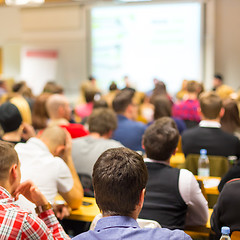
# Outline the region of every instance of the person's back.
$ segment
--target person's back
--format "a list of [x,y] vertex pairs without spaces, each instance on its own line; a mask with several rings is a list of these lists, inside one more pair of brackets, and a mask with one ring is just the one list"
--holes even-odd
[[89,127],[90,135],[84,137],[73,139],[72,157],[73,157],[74,164],[78,173],[82,173],[87,174],[91,176],[92,175],[92,171],[94,164],[100,155],[106,150],[110,148],[122,147],[122,144],[120,142],[110,139],[112,135],[112,132],[116,129],[117,125],[117,119],[115,114],[112,109],[103,108],[95,109],[92,113],[88,119],[88,123]]
[[[58,156],[63,155],[64,151],[64,144],[68,144],[66,140],[66,134],[64,130],[56,126],[44,130],[40,138],[33,138],[29,139],[27,143],[20,143],[15,146],[15,148],[19,156],[21,164],[22,181],[30,179],[34,182],[43,193],[50,202],[53,203],[54,199],[58,192],[66,196],[73,188],[77,191],[75,197],[70,199],[66,198],[67,202],[71,205],[76,208],[76,203],[74,203],[78,198],[78,206],[81,202],[82,188],[78,178],[74,177],[75,173],[73,172],[76,170],[71,169],[71,160],[66,162]],[[33,206],[28,206],[29,202],[22,198],[20,198],[19,203],[20,206],[33,210]],[[66,154],[71,158],[71,152]],[[74,201],[72,203],[71,204],[70,200]],[[77,188],[75,184],[77,184]]]
[[146,129],[146,125],[140,122],[134,121],[137,117],[137,105],[133,102],[134,92],[130,90],[122,90],[121,92],[117,94],[113,101],[113,107],[114,111],[118,114],[118,126],[116,130],[114,131],[113,135],[113,139],[118,141],[120,142],[125,146],[133,150],[138,151],[143,151],[141,144],[141,139],[143,134]]
[[79,240],[89,239],[94,240],[109,240],[120,239],[125,240],[130,239],[132,240],[155,239],[173,240],[192,239],[182,231],[177,230],[173,231],[166,229],[159,228],[153,229],[141,229],[136,220],[141,210],[143,204],[148,174],[143,160],[141,156],[132,150],[125,148],[116,148],[105,151],[98,159],[93,168],[93,184],[97,203],[102,212],[103,217],[98,221],[94,229],[76,236],[74,239]]
[[240,156],[240,144],[238,138],[232,135],[221,130],[220,127],[215,126],[211,127],[208,124],[207,128],[200,124],[202,123],[204,124],[204,120],[199,124],[201,125],[183,132],[182,139],[182,148],[185,155],[192,154],[199,154],[201,149],[206,149],[208,154],[209,155],[224,156],[228,157],[229,156]]
[[234,231],[240,231],[240,220],[239,216],[240,212],[240,207],[239,203],[240,199],[240,194],[239,190],[240,184],[240,179],[238,178],[239,179],[234,179],[228,182],[224,185],[223,189],[218,198],[218,200],[215,206],[214,207],[213,213],[210,221],[212,230],[217,234],[217,238],[215,239],[219,239],[221,235],[221,227],[226,226],[230,227],[231,233]]
[[143,144],[147,157],[145,161],[148,171],[149,176],[144,205],[139,217],[143,218],[156,220],[162,226],[171,229],[183,229],[187,225],[202,225],[206,224],[208,213],[208,209],[207,202],[202,194],[198,184],[192,173],[185,169],[172,168],[169,163],[170,161],[171,155],[175,153],[178,144],[179,134],[173,119],[167,117],[163,117],[152,124],[145,132],[143,138]]
[[234,136],[230,134],[226,133],[220,129],[221,125],[220,120],[224,113],[224,109],[222,107],[222,102],[219,96],[212,92],[207,93],[200,94],[200,101],[202,120],[199,124],[199,126],[185,131],[182,136],[182,146],[184,154],[187,155],[191,153],[195,154],[199,154],[202,148],[206,149],[209,155],[225,156],[229,156],[231,155],[239,157],[240,155],[240,141]]
[[58,94],[52,94],[47,100],[46,104],[47,112],[49,116],[48,127],[55,126],[59,126],[66,129],[70,134],[72,138],[75,138],[84,136],[88,135],[88,131],[86,131],[83,125],[75,123],[70,123],[71,117],[71,109],[69,103],[67,99],[64,95]]
[[197,82],[193,81],[189,81],[187,84],[187,95],[186,99],[178,103],[173,106],[173,117],[175,117],[179,118],[183,120],[187,120],[191,121],[198,122],[200,121],[200,117],[198,111],[199,105],[199,101],[197,98],[197,89],[198,85]]
[[[138,224],[134,219],[130,217],[115,216],[113,217],[107,217],[103,218],[98,221],[94,231],[89,231],[80,235],[80,236],[75,238],[78,240],[119,240],[117,239],[126,240],[143,240],[147,239],[156,240],[177,240],[192,239],[182,231],[178,230],[171,231],[171,230],[164,228],[153,228],[155,229],[147,228],[140,228]],[[112,227],[107,227],[110,225]]]
[[[31,181],[26,181],[20,184],[21,176],[19,159],[17,154],[12,145],[8,143],[0,141],[0,149],[1,153],[0,158],[0,227],[0,239],[34,239],[38,240],[43,239],[57,239],[61,240],[66,239],[70,239],[66,234],[57,220],[52,210],[52,207],[45,197]],[[25,197],[35,205],[38,217],[34,215],[30,212],[22,209],[15,203],[21,193]]]

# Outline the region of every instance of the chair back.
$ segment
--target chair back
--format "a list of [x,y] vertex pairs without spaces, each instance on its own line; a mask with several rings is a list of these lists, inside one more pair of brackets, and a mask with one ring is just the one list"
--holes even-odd
[[240,231],[233,231],[231,235],[231,240],[240,240]]
[[206,190],[204,186],[203,181],[202,179],[197,179],[197,181],[201,190],[203,195],[208,202],[208,200]]
[[[222,156],[218,156],[208,155],[209,160],[210,176],[221,177],[225,175],[229,168],[229,165],[228,160],[226,157]],[[189,170],[195,175],[198,175],[198,160],[200,155],[198,154],[190,154],[186,156],[184,167]]]
[[84,192],[84,196],[87,197],[94,197],[94,192],[92,183],[92,179],[90,175],[81,173],[78,173],[78,176],[80,180],[83,187]]

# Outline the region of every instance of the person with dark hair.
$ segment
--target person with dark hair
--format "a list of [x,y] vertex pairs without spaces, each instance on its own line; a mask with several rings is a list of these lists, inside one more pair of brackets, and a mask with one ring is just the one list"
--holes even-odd
[[184,120],[188,128],[198,125],[200,121],[200,116],[198,110],[200,106],[199,104],[198,95],[198,90],[199,84],[195,81],[188,81],[187,84],[186,89],[187,93],[182,101],[173,105],[172,111],[173,117],[176,117],[180,119]]
[[187,225],[205,225],[208,218],[208,205],[206,200],[202,194],[198,184],[193,174],[189,171],[185,169],[181,169],[173,168],[169,165],[171,156],[175,154],[179,138],[179,133],[173,119],[168,117],[162,117],[147,128],[143,136],[143,144],[147,157],[145,161],[148,171],[149,177],[146,189],[146,195],[144,204],[140,216],[141,218],[152,219],[160,223],[161,226],[171,229],[182,229]]
[[[156,97],[153,103],[154,107],[154,120],[156,120],[162,117],[172,117],[172,105],[168,98],[167,98],[164,96],[160,96]],[[176,124],[180,134],[186,129],[186,125],[183,120],[179,119],[180,118],[173,117],[174,120]]]
[[92,174],[92,169],[94,164],[99,156],[106,150],[110,148],[122,147],[122,144],[119,142],[111,139],[113,131],[117,128],[117,119],[116,115],[113,110],[106,108],[99,108],[94,110],[88,119],[88,122],[90,134],[84,137],[74,139],[73,142],[72,156],[76,170],[79,173],[87,174],[91,176]]
[[75,107],[75,111],[76,115],[80,117],[81,119],[82,120],[90,115],[93,109],[93,105],[94,99],[96,92],[95,90],[89,89],[90,90],[86,90],[84,95],[86,103],[81,104]]
[[113,135],[113,139],[119,141],[125,146],[133,150],[139,151],[143,151],[141,143],[142,136],[147,126],[142,123],[135,121],[137,117],[138,110],[138,106],[137,105],[134,101],[134,92],[130,90],[123,90],[117,94],[113,101],[112,105],[114,110],[117,114],[118,122],[118,126],[116,130],[114,131]]
[[216,238],[214,239],[220,239],[221,235],[221,227],[226,226],[230,227],[230,231],[231,233],[235,231],[240,231],[240,217],[239,219],[240,211],[240,207],[239,203],[240,199],[240,190],[239,192],[240,184],[240,179],[238,178],[239,179],[234,179],[230,181],[225,184],[223,189],[219,196],[216,204],[214,207],[210,222],[211,224],[211,228],[216,234]]
[[[31,181],[27,181],[20,184],[21,176],[20,167],[20,163],[16,152],[11,144],[0,141],[0,218],[0,239],[34,239],[38,240],[43,239],[57,239],[61,240],[66,239],[70,239],[59,223],[52,210],[52,207],[45,197]],[[26,210],[20,208],[15,202],[21,193],[24,196],[36,206],[37,216]]]
[[216,93],[222,98],[220,99],[226,99],[232,96],[230,95],[235,92],[234,91],[230,86],[224,84],[223,81],[223,76],[220,74],[215,74],[213,80],[213,86],[212,90],[217,92]]
[[113,148],[115,149],[110,149],[101,154],[94,166],[92,175],[96,201],[102,213],[103,217],[98,221],[94,230],[83,233],[73,238],[76,240],[81,240],[86,239],[97,240],[132,239],[130,240],[152,239],[175,240],[192,239],[182,231],[177,230],[171,231],[167,229],[159,228],[152,229],[150,228],[141,229],[136,220],[142,208],[148,176],[147,169],[141,156],[132,150],[125,148]]
[[206,149],[208,155],[223,156],[227,157],[230,156],[235,156],[240,157],[240,143],[239,139],[231,134],[224,132],[221,128],[220,120],[224,114],[224,109],[222,105],[222,101],[220,97],[216,93],[212,92],[208,92],[200,94],[200,103],[202,120],[197,127],[192,128],[185,131],[182,136],[182,145],[183,151],[186,157],[189,153],[195,154],[199,154],[201,149]]
[[16,144],[20,142],[24,142],[28,140],[31,137],[35,136],[35,132],[31,125],[29,125],[25,123],[23,123],[21,114],[17,107],[13,104],[9,102],[4,102],[0,107],[0,124],[4,132],[0,139],[1,140]]
[[211,90],[216,91],[218,87],[220,87],[223,83],[223,76],[220,74],[215,74],[213,80],[213,89]]
[[223,117],[221,119],[221,129],[236,136],[240,139],[240,119],[239,110],[236,101],[232,99],[227,99],[223,101],[224,113]]

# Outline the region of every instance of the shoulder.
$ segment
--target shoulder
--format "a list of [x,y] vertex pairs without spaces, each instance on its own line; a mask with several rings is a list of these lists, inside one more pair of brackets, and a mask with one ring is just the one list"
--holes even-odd
[[149,233],[149,238],[151,235],[151,239],[155,239],[170,240],[186,240],[191,239],[184,231],[180,230],[171,230],[164,228],[156,228],[154,229],[142,229],[143,232],[146,231],[146,238]]
[[182,138],[193,135],[196,133],[197,133],[201,132],[201,128],[198,126],[188,129],[185,130],[182,135]]

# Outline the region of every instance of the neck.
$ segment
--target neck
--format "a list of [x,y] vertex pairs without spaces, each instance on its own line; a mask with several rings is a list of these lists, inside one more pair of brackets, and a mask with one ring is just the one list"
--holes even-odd
[[110,138],[108,133],[106,134],[100,135],[99,133],[95,132],[91,132],[89,135],[94,138],[97,139],[103,138],[104,139],[109,139]]
[[189,93],[188,91],[187,95],[187,99],[192,100],[196,100],[197,98],[197,94],[195,93]]
[[4,188],[11,194],[12,194],[12,189],[8,181],[7,180],[3,180],[1,181],[0,182],[0,186]]
[[202,120],[213,122],[217,122],[220,123],[220,118],[212,119],[207,119],[206,117],[202,117]]

